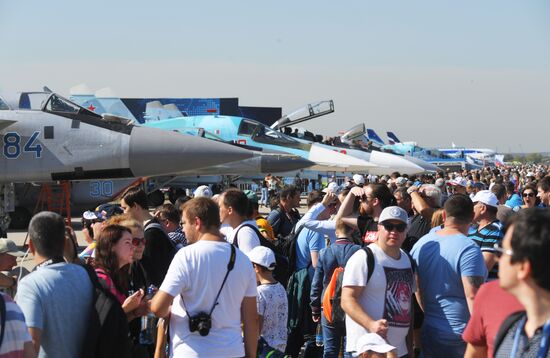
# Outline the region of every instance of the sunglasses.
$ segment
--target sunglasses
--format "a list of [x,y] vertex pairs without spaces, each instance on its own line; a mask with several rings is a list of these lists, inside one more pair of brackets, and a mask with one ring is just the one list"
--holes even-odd
[[132,243],[134,246],[138,246],[142,244],[145,244],[145,239],[144,237],[142,238],[133,237],[132,239]]
[[401,233],[405,231],[407,227],[407,225],[403,223],[401,224],[394,224],[388,223],[384,223],[382,224],[385,230],[389,232],[394,231],[394,230]]
[[531,193],[523,193],[522,196],[525,197],[535,197],[535,193],[529,192]]
[[495,251],[496,256],[499,258],[504,254],[510,256],[514,255],[513,254],[513,251],[509,249],[505,249],[500,246],[501,245],[497,243],[493,245],[493,247]]

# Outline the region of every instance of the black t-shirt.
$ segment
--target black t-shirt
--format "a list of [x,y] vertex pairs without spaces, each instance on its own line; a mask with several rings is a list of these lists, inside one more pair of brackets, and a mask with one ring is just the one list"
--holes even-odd
[[413,216],[405,241],[403,242],[402,249],[407,252],[409,252],[417,241],[423,236],[427,234],[431,229],[431,220],[425,219],[421,214],[417,214]]
[[363,244],[369,244],[376,241],[376,234],[378,230],[378,222],[374,220],[371,216],[367,215],[361,215],[357,217],[357,224],[359,231],[361,235],[361,239]]
[[[132,263],[130,270],[130,275],[129,279],[128,289],[135,292],[139,290],[139,289],[143,289],[146,294],[147,288],[149,284],[146,275],[145,271],[140,261],[136,262]],[[138,341],[141,330],[141,317],[137,317],[129,323],[130,333],[134,342]]]
[[152,219],[144,226],[144,236],[146,240],[146,244],[142,260],[142,265],[151,284],[152,284],[159,288],[168,270],[170,264],[176,252],[175,246],[164,231],[156,219]]

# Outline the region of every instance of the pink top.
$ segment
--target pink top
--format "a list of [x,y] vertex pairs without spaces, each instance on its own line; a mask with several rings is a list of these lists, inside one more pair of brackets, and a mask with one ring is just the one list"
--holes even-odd
[[126,295],[125,295],[118,290],[115,286],[113,281],[107,274],[104,270],[100,268],[96,268],[95,271],[99,279],[100,279],[105,282],[106,285],[108,290],[115,296],[121,305],[123,304],[126,298]]

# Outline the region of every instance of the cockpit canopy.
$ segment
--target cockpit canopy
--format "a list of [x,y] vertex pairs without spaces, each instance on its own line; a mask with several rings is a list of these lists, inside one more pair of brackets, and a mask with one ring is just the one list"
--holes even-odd
[[240,124],[238,131],[238,135],[249,136],[255,141],[260,143],[281,146],[303,150],[309,150],[309,145],[298,141],[276,130],[270,128],[256,121],[248,119],[243,119]]

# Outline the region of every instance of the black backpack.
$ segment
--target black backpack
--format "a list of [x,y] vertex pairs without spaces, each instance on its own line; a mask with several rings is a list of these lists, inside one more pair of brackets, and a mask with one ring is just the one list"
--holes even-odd
[[[367,277],[367,283],[368,283],[372,275],[374,270],[374,266],[375,262],[374,255],[371,249],[367,246],[366,246],[362,248],[366,253],[367,257],[367,270],[368,268]],[[413,275],[416,271],[416,263],[409,253],[405,252],[407,251],[402,251],[402,253],[405,253],[409,259],[411,264],[411,267]]]
[[277,241],[276,249],[276,253],[280,254],[287,258],[288,262],[289,272],[289,276],[296,271],[296,249],[297,239],[301,231],[305,227],[302,225],[297,229],[295,225],[290,233],[286,237],[282,238]]
[[285,287],[288,282],[289,276],[290,278],[289,262],[286,256],[280,254],[274,244],[263,236],[256,226],[249,224],[244,224],[235,232],[233,244],[238,248],[238,233],[242,227],[248,227],[252,229],[256,234],[260,242],[260,245],[266,247],[270,249],[274,252],[276,261],[276,265],[275,269],[273,273],[275,279],[279,282]]
[[130,358],[132,344],[129,336],[129,328],[126,314],[125,314],[119,301],[100,283],[94,270],[88,266],[82,265],[88,274],[93,287],[93,304],[90,310],[87,322],[87,330],[82,347],[81,358],[94,358],[117,357]]

